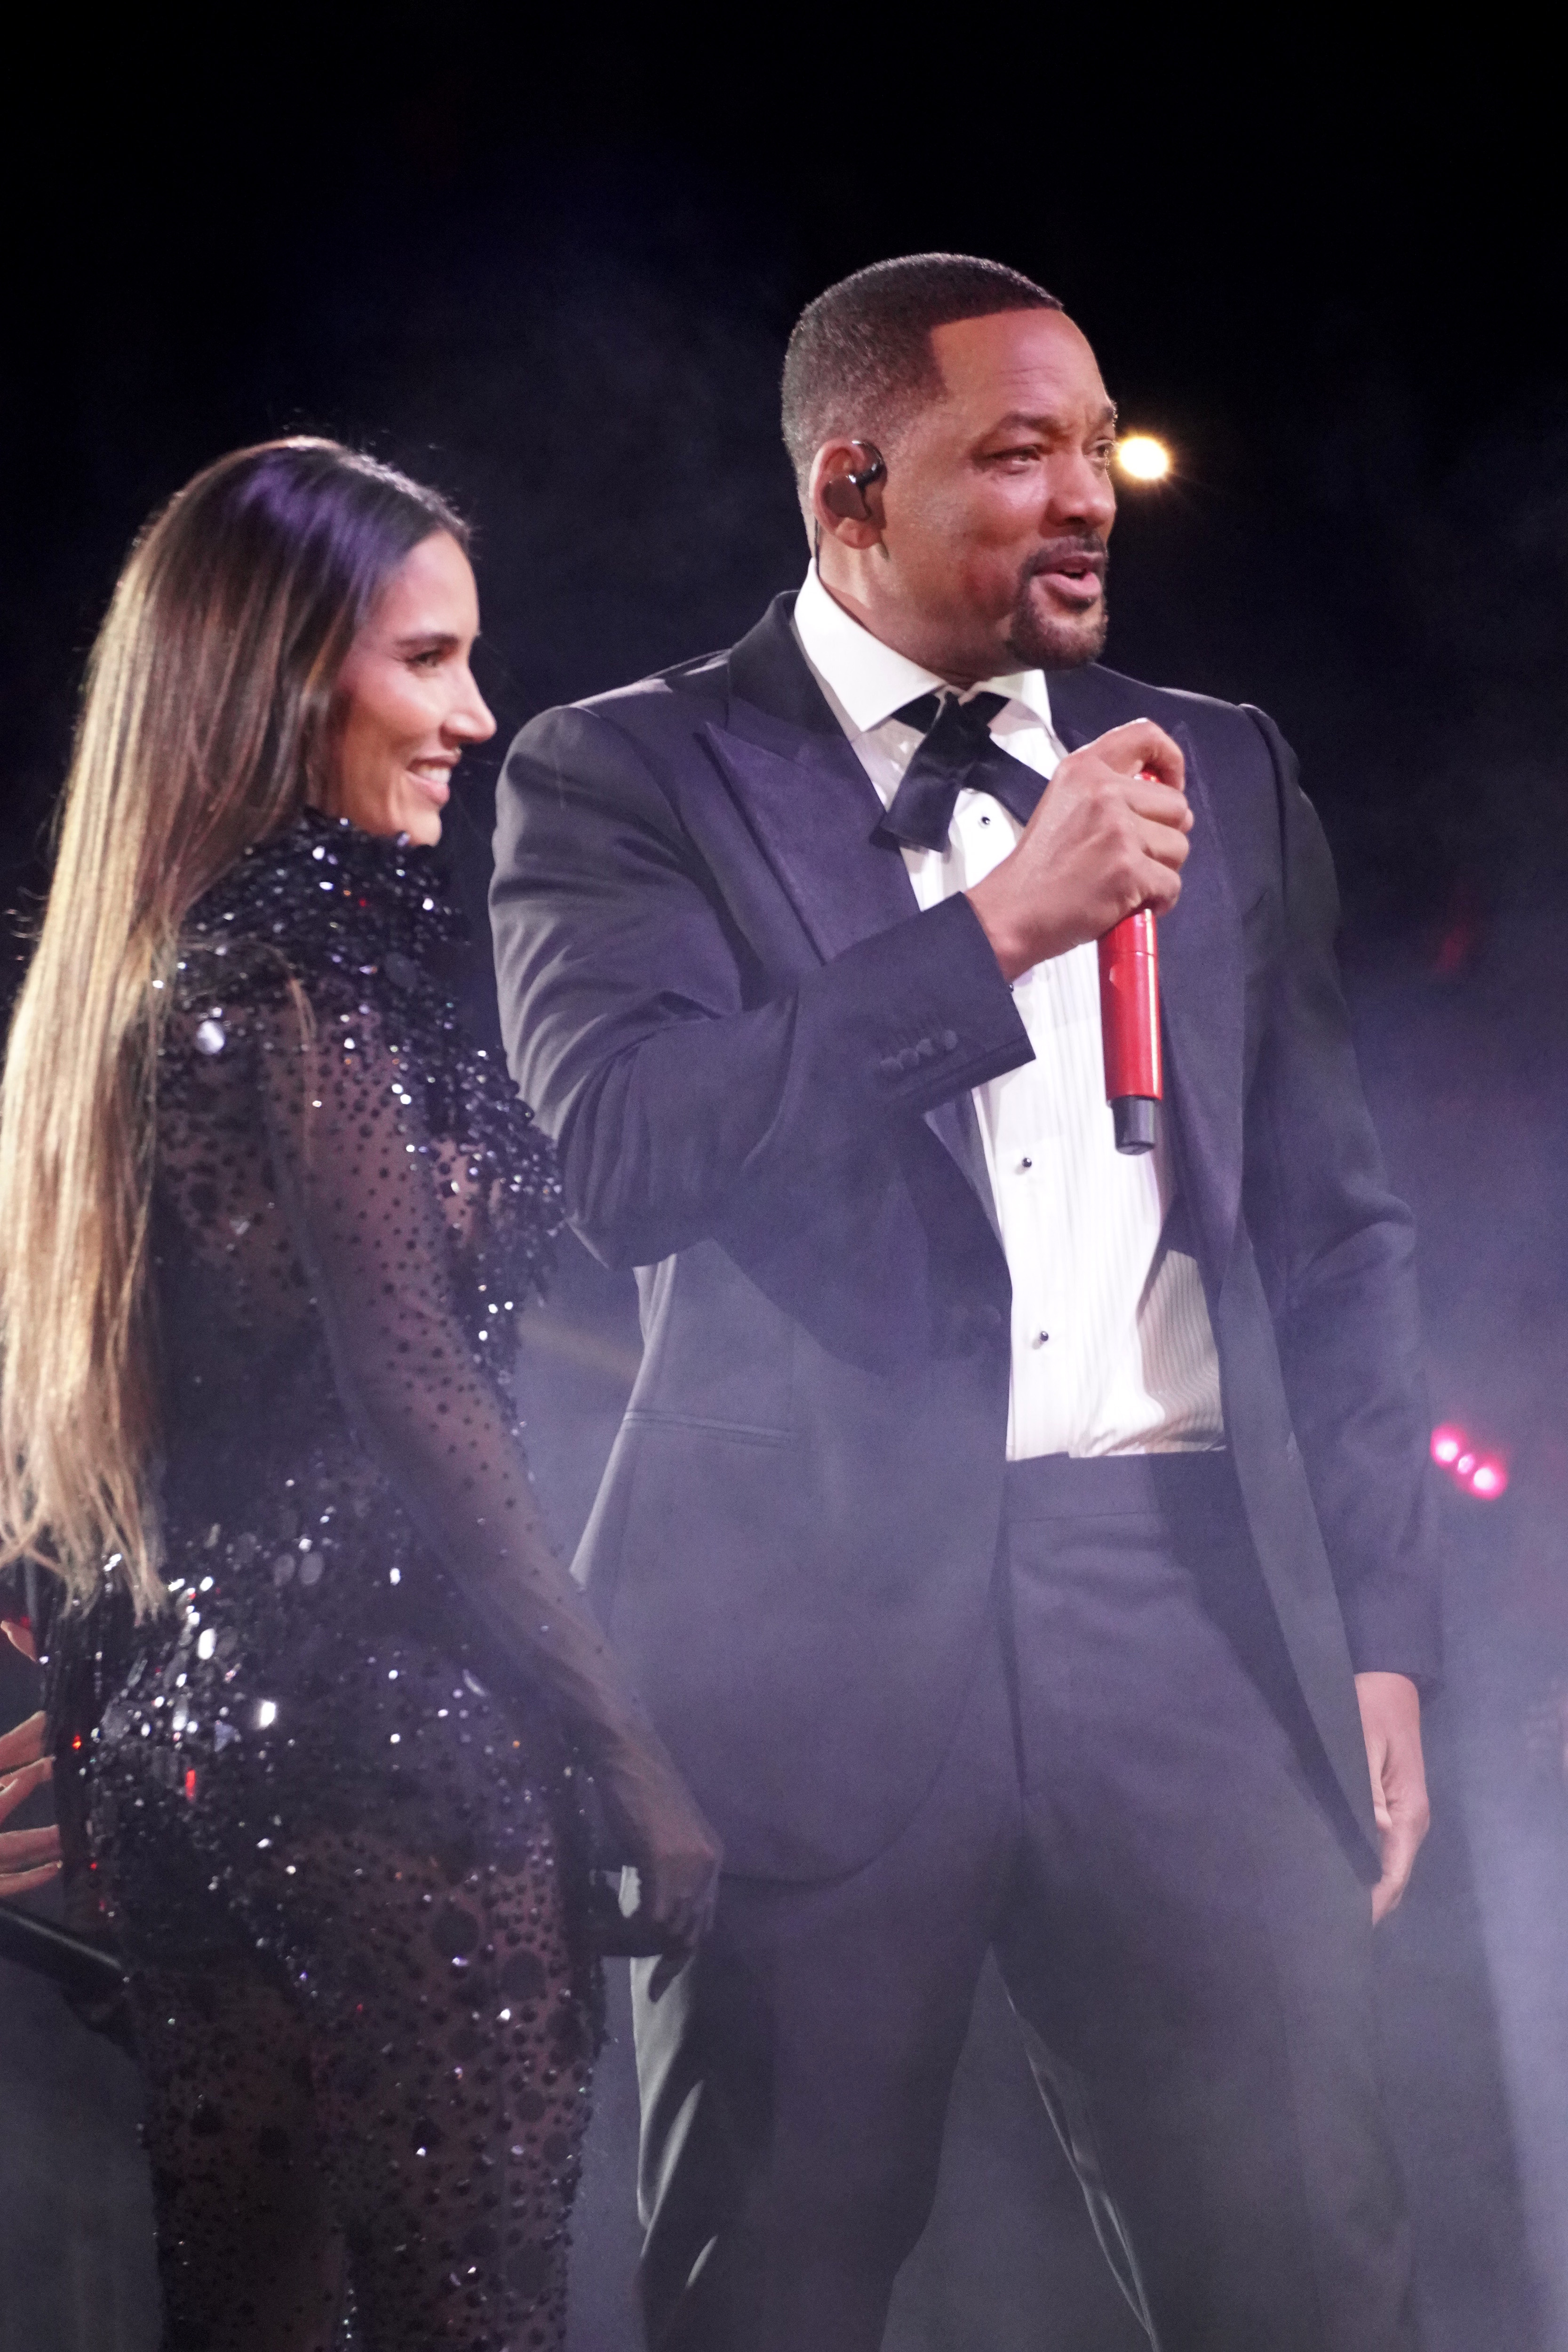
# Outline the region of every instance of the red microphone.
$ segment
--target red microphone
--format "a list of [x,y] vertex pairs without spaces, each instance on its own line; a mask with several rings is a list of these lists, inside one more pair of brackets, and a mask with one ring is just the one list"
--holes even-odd
[[1113,1114],[1116,1149],[1123,1154],[1144,1154],[1155,1147],[1156,1104],[1163,1099],[1157,932],[1152,910],[1143,908],[1120,921],[1098,942],[1106,1097]]

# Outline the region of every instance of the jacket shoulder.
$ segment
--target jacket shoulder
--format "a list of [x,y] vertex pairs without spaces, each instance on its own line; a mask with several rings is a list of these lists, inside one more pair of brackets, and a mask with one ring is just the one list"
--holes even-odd
[[699,723],[726,704],[729,697],[729,648],[689,660],[625,685],[583,698],[566,707],[634,730],[643,723],[659,724],[676,717],[687,724]]
[[628,759],[639,765],[651,761],[659,770],[671,756],[684,765],[683,751],[704,721],[722,718],[728,701],[728,654],[705,656],[612,689],[542,710],[525,723],[510,746],[506,766],[517,777],[533,761],[553,769],[563,761],[573,767],[584,759],[595,769],[605,761],[616,769]]
[[[1122,724],[1137,717],[1148,717],[1167,729],[1184,728],[1198,751],[1255,771],[1260,779],[1270,778],[1274,764],[1270,738],[1277,734],[1270,721],[1251,707],[1186,689],[1152,685],[1098,664],[1072,676],[1071,697],[1076,715],[1094,713],[1100,727]],[[1065,680],[1052,679],[1052,698],[1066,687]]]
[[1263,890],[1277,890],[1282,883],[1289,819],[1301,798],[1297,784],[1294,759],[1270,718],[1252,707],[1187,690],[1156,687],[1096,665],[1073,676],[1070,718],[1095,734],[1139,718],[1152,719],[1187,746],[1189,791],[1195,787],[1212,816],[1239,904],[1247,905]]

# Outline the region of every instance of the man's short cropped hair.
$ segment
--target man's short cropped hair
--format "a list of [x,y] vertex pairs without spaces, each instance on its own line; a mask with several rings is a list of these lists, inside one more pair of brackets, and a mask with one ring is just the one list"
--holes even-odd
[[807,505],[811,466],[819,446],[839,435],[890,442],[906,418],[942,387],[930,337],[936,327],[1008,310],[1063,308],[1058,299],[1019,272],[993,261],[960,255],[932,253],[889,259],[863,268],[818,295],[803,311],[791,335],[783,373],[783,433],[796,476],[803,506]]

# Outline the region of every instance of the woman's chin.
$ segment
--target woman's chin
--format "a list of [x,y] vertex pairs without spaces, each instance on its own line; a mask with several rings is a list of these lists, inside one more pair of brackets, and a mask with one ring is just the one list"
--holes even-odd
[[422,800],[417,805],[405,807],[402,813],[402,821],[397,829],[407,841],[418,846],[436,846],[442,838],[443,823],[441,812]]

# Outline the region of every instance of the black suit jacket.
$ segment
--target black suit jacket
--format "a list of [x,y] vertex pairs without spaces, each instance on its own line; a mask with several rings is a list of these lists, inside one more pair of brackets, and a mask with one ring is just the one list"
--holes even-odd
[[[798,650],[784,596],[733,650],[532,721],[511,746],[500,793],[492,904],[503,1022],[515,1077],[558,1146],[571,1222],[602,1260],[638,1269],[646,1355],[577,1562],[647,1701],[741,1872],[806,1879],[851,1870],[896,1835],[941,1764],[984,1627],[1000,1519],[1009,1375],[1010,1295],[968,1092],[1031,1056],[1011,994],[964,898],[920,913],[900,855],[873,838],[880,804]],[[1438,1646],[1424,1509],[1426,1437],[1408,1213],[1388,1192],[1355,1067],[1331,950],[1337,903],[1328,849],[1282,739],[1262,713],[1144,686],[1095,667],[1050,680],[1054,720],[1070,748],[1138,715],[1154,718],[1183,744],[1195,822],[1180,904],[1161,924],[1166,1073],[1188,1243],[1202,1267],[1220,1359],[1226,1427],[1268,1592],[1318,1739],[1328,1802],[1369,1876],[1376,1847],[1352,1665],[1434,1675]]]

